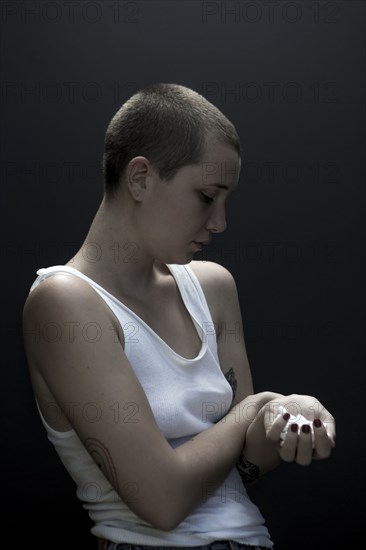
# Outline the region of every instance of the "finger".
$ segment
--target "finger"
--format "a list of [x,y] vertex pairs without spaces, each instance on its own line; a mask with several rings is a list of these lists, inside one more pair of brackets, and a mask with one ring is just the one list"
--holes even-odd
[[280,443],[281,439],[281,435],[284,430],[285,429],[289,419],[290,419],[290,415],[287,411],[283,414],[278,415],[273,422],[273,412],[269,410],[265,412],[264,419],[264,425],[266,432],[267,439],[268,439],[274,443]]
[[[335,419],[330,415],[326,416],[326,421],[323,421],[325,427],[328,435],[331,441],[332,447],[333,448],[335,447],[336,443],[336,430]],[[317,420],[321,420],[319,419],[314,419]]]
[[318,421],[319,420],[325,426],[332,443],[332,447],[335,447],[336,431],[336,425],[334,417],[331,414],[328,410],[323,407],[322,408],[319,412],[318,417],[319,418],[315,418],[314,422]]
[[298,438],[298,426],[295,422],[289,425],[285,439],[283,445],[280,450],[280,458],[286,462],[292,462],[295,460],[297,448]]
[[309,424],[303,424],[299,432],[298,443],[297,441],[296,463],[304,466],[308,465],[312,462],[313,454],[313,438],[311,429]]
[[[335,445],[332,435],[328,436],[327,430],[323,423],[322,423],[320,419],[315,419],[313,424],[314,426],[314,459],[323,459],[329,457],[332,449]],[[335,433],[332,434],[335,435]]]

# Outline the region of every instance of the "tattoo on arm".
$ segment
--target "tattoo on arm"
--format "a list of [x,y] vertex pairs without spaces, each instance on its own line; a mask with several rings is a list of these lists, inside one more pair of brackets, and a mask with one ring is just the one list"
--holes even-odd
[[87,438],[84,443],[87,450],[97,465],[116,491],[119,492],[118,482],[115,467],[113,463],[112,458],[107,448],[103,443],[96,439],[92,438]]
[[225,376],[231,387],[233,392],[233,399],[235,398],[237,386],[237,381],[235,375],[234,369],[232,368],[230,368],[225,374]]
[[238,470],[244,484],[254,482],[260,477],[259,472],[259,467],[251,462],[242,454],[236,464]]

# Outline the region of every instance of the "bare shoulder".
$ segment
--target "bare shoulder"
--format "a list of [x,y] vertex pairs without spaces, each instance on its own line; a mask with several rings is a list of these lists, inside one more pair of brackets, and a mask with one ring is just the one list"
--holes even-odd
[[[89,283],[79,277],[65,273],[57,273],[45,279],[37,286],[32,291],[28,296],[24,304],[23,311],[23,325],[28,324],[47,319],[49,323],[53,323],[56,330],[61,321],[69,331],[72,330],[72,323],[75,326],[82,321],[92,320],[96,322],[113,323],[119,323],[112,311],[107,306],[102,298]],[[118,329],[118,334],[123,336],[123,332]],[[66,325],[68,319],[70,324]]]
[[77,302],[80,303],[94,298],[95,293],[90,286],[82,279],[66,273],[58,273],[46,278],[37,285],[28,296],[25,302],[23,310],[23,316],[27,316],[36,312],[40,312],[44,309],[48,309],[68,308],[72,306]]
[[197,261],[193,260],[188,264],[197,277],[204,291],[213,292],[217,293],[218,291],[233,290],[236,286],[234,278],[228,269],[218,263],[209,261]]
[[237,292],[235,280],[230,271],[223,266],[217,263],[209,261],[197,261],[193,260],[188,264],[196,276],[201,285],[202,289],[204,293],[214,322],[222,323],[222,314],[226,311],[228,306],[233,300],[237,300]]
[[46,278],[37,285],[29,294],[24,305],[24,312],[27,312],[31,308],[44,305],[48,298],[52,297],[56,298],[58,297],[67,296],[70,290],[74,288],[82,289],[84,285],[80,285],[81,279],[66,273],[58,273]]

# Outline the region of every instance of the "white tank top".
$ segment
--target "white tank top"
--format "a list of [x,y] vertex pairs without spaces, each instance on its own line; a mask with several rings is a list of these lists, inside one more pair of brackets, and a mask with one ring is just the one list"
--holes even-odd
[[[90,278],[70,266],[58,265],[40,269],[36,272],[38,276],[30,288],[30,292],[44,279],[57,273],[69,273],[84,279],[96,290],[117,317],[125,336],[125,353],[145,392],[160,430],[173,448],[178,446],[202,431],[212,426],[226,414],[232,402],[232,390],[220,367],[217,349],[215,329],[204,294],[198,280],[189,265],[167,264],[202,342],[201,349],[194,359],[183,358],[167,345],[139,316]],[[207,494],[203,496],[201,504],[173,530],[167,532],[156,529],[138,517],[118,495],[90,456],[74,430],[59,433],[49,426],[38,408],[43,423],[48,433],[48,437],[70,475],[77,485],[77,495],[94,524],[90,531],[96,536],[117,543],[122,542],[139,545],[191,547],[207,544],[216,540],[232,540],[243,543],[273,547],[261,513],[248,496],[237,469],[233,468],[220,487],[214,491],[207,488]],[[135,413],[132,402],[131,407],[117,413],[129,416],[127,421],[132,421]],[[129,498],[133,499],[135,488],[131,483]]]

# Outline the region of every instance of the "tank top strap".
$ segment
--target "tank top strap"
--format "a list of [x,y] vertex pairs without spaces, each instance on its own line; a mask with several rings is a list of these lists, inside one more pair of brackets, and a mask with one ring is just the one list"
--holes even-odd
[[[203,334],[204,341],[209,340],[211,345],[216,343],[216,329],[202,288],[198,279],[189,265],[170,264],[166,264],[176,282],[184,303],[194,322],[197,328],[197,323]],[[53,266],[40,268],[35,272],[38,276],[30,288],[30,293],[40,282],[57,273],[67,273],[75,275],[89,283],[102,297],[117,316],[121,309],[131,315],[140,322],[143,322],[137,315],[124,304],[92,279],[73,267],[64,265],[55,265]]]
[[189,265],[167,264],[168,267],[171,271],[176,281],[183,298],[185,302],[189,304],[190,308],[194,315],[200,322],[205,333],[213,334],[215,331],[213,320],[209,309],[208,304],[200,283],[197,277]]
[[44,267],[37,270],[36,273],[38,276],[30,288],[30,292],[42,281],[52,275],[59,273],[70,273],[80,277],[90,284],[91,284],[100,290],[104,291],[103,287],[102,287],[97,283],[88,277],[78,270],[70,266],[62,265],[56,265],[48,267],[44,268]]

